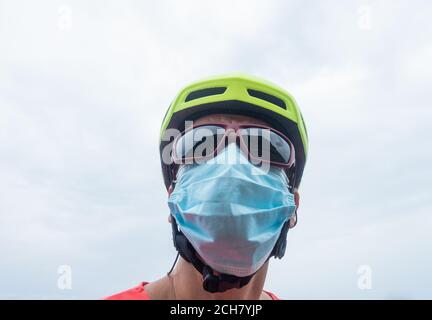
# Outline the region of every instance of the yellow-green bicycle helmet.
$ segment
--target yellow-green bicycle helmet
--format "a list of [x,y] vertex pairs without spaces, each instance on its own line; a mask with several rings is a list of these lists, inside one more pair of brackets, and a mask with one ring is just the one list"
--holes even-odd
[[185,121],[194,120],[202,116],[215,113],[237,114],[251,116],[264,120],[277,130],[286,135],[294,145],[295,151],[295,165],[289,173],[291,188],[299,188],[307,156],[308,138],[304,121],[301,113],[293,97],[285,90],[265,80],[239,73],[230,74],[212,77],[195,82],[182,89],[177,95],[166,112],[160,131],[160,149],[162,170],[167,190],[173,181],[171,166],[162,160],[162,151],[171,141],[167,134],[167,129],[172,128],[182,131],[185,129]]

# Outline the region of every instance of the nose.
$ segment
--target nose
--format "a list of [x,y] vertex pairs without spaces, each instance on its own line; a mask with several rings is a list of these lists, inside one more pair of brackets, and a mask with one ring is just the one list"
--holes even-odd
[[228,128],[226,131],[226,135],[228,139],[227,144],[227,145],[233,142],[235,143],[236,141],[237,135],[235,130],[231,128]]
[[233,128],[230,128],[226,129],[226,134],[229,135],[234,133],[235,135],[235,130]]

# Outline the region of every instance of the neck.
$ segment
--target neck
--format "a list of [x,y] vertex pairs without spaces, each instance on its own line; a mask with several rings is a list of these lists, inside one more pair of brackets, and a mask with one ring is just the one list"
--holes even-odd
[[269,297],[263,293],[263,288],[266,276],[268,266],[268,262],[254,275],[248,284],[238,289],[233,289],[223,292],[211,293],[204,290],[202,286],[202,275],[189,263],[179,256],[179,260],[172,273],[156,281],[146,285],[146,291],[151,299],[162,300],[166,299],[173,300],[251,300],[268,299]]

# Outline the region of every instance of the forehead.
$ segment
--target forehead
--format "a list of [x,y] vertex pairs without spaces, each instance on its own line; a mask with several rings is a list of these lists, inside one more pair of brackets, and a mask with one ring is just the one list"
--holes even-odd
[[270,125],[268,123],[260,119],[249,116],[242,115],[228,114],[224,114],[218,113],[220,114],[212,114],[201,117],[195,120],[194,121],[194,125],[199,125],[213,122],[224,123],[248,124],[266,125]]

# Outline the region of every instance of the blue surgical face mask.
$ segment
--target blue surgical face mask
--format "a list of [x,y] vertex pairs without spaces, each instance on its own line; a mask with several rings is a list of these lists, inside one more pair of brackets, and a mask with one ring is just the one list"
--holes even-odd
[[[169,198],[168,203],[172,214],[176,220],[180,229],[206,264],[219,272],[242,277],[253,274],[265,263],[272,251],[279,236],[284,223],[289,219],[295,210],[294,195],[288,191],[288,179],[284,171],[280,168],[274,167],[263,169],[251,164],[236,145],[231,143],[213,159],[203,163],[186,165],[180,168],[177,174],[177,183]],[[237,159],[232,163],[228,163],[222,159]]]

